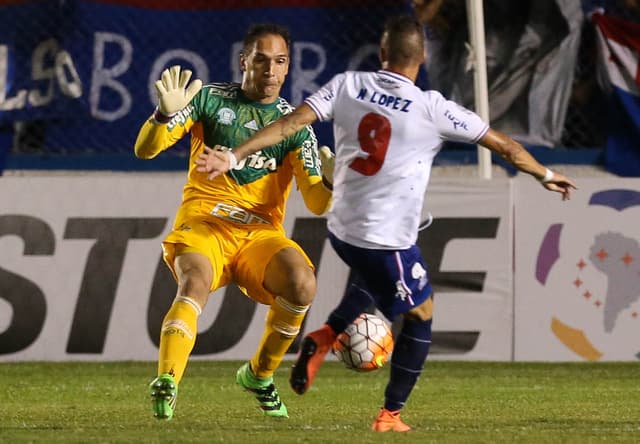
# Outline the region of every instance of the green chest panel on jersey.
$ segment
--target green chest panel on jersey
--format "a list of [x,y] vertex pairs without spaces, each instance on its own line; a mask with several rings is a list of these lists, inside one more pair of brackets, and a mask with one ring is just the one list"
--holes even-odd
[[[238,85],[232,84],[218,84],[204,88],[194,102],[196,107],[195,118],[202,123],[204,141],[207,146],[213,147],[217,144],[229,147],[235,147],[253,135],[261,128],[276,120],[291,108],[284,100],[266,105],[248,101],[239,91]],[[239,167],[228,173],[238,183],[242,185],[254,182],[267,175],[276,171],[282,164],[288,154],[300,146],[312,145],[316,138],[312,135],[306,134],[305,136],[286,139],[280,143],[253,154],[243,161],[239,163]]]

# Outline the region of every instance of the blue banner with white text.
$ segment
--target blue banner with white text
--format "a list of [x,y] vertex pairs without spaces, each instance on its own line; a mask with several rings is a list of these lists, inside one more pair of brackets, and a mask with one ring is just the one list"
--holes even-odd
[[[163,69],[175,64],[191,69],[204,82],[240,81],[241,77],[238,58],[244,33],[252,23],[273,22],[287,26],[292,34],[291,63],[288,78],[281,94],[295,106],[336,74],[345,70],[378,68],[377,41],[385,19],[390,14],[407,11],[408,3],[404,1],[365,0],[348,2],[323,0],[232,2],[228,1],[152,2],[116,0],[110,1],[14,1],[0,1],[0,106],[0,126],[20,121],[34,122],[42,130],[44,147],[55,152],[68,152],[77,148],[97,152],[126,151],[133,146],[138,129],[157,105],[154,84]],[[319,129],[321,143],[331,144],[330,129]]]

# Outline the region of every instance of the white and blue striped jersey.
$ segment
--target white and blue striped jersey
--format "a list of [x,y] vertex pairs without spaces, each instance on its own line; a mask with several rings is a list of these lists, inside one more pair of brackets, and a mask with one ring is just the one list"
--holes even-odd
[[364,248],[383,249],[407,249],[416,242],[424,198],[433,160],[445,140],[475,143],[487,132],[488,126],[478,115],[446,99],[438,92],[420,90],[410,79],[389,71],[382,70],[375,72],[346,72],[338,75],[305,100],[321,121],[333,120],[336,156],[332,204],[328,214],[328,228],[337,237],[347,243]]

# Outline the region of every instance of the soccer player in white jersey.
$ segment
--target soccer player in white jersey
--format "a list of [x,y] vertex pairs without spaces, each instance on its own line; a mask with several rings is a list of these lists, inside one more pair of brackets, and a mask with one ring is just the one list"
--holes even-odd
[[426,265],[416,244],[421,210],[433,160],[445,140],[479,143],[502,156],[519,170],[536,177],[546,189],[561,193],[563,199],[569,199],[575,185],[570,179],[541,165],[516,141],[490,128],[478,115],[461,107],[434,91],[422,91],[413,84],[425,57],[423,29],[412,16],[398,16],[388,20],[381,39],[380,54],[382,69],[376,72],[347,72],[337,75],[293,112],[264,128],[232,151],[207,150],[196,162],[200,171],[215,177],[251,153],[278,142],[317,120],[333,120],[336,157],[323,165],[324,176],[333,179],[333,202],[328,214],[329,239],[336,252],[350,267],[356,278],[344,297],[321,328],[306,335],[290,377],[290,385],[300,395],[307,391],[336,336],[373,303],[392,322],[399,314],[404,317],[391,360],[390,379],[385,391],[385,402],[372,426],[373,431],[407,431],[412,429],[400,419],[400,413],[422,370],[431,342],[433,296]]

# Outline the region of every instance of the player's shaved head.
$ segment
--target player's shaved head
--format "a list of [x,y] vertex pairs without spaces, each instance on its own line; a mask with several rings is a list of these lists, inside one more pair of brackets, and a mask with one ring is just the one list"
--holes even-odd
[[404,67],[417,64],[421,64],[424,60],[425,52],[423,27],[413,16],[407,15],[400,15],[389,18],[386,22],[380,45],[386,60],[390,65]]

